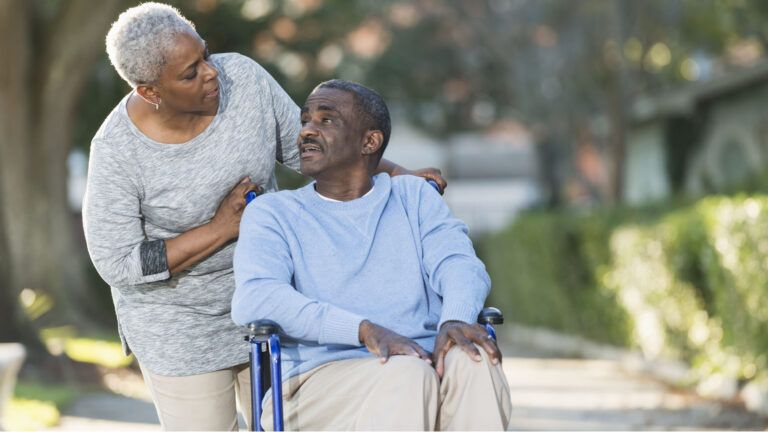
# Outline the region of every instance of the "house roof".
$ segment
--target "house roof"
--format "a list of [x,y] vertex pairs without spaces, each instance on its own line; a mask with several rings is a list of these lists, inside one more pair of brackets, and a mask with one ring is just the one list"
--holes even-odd
[[630,106],[630,118],[633,123],[642,123],[668,117],[689,116],[693,114],[697,105],[710,100],[728,96],[764,83],[768,82],[768,60],[750,68],[730,71],[721,76],[707,81],[686,86],[659,96],[647,96],[637,98]]

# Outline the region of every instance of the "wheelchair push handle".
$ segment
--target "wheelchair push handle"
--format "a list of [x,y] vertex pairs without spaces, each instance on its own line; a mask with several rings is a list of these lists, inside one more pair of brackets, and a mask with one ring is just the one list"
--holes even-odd
[[487,307],[482,310],[478,316],[478,323],[484,326],[490,337],[495,341],[497,340],[497,336],[495,330],[494,325],[498,325],[503,324],[503,315],[501,311],[497,308],[493,307]]
[[255,191],[250,191],[245,194],[246,205],[248,204],[256,198],[259,194]]
[[437,182],[431,179],[426,179],[426,182],[432,186],[438,193],[442,194],[442,191],[440,187]]
[[486,324],[496,325],[503,324],[504,320],[502,312],[498,308],[492,307],[487,307],[482,310],[478,316],[478,323],[485,325]]
[[270,335],[283,335],[284,333],[280,325],[273,321],[264,319],[252,322],[247,325],[249,334],[244,338],[248,341],[254,340],[260,342],[264,342],[268,340]]

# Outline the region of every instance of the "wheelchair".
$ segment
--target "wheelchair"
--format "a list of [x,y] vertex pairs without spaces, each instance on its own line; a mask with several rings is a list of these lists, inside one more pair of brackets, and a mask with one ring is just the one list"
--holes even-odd
[[[273,426],[275,431],[284,431],[282,399],[281,348],[280,340],[286,336],[278,324],[269,320],[259,320],[251,323],[247,326],[249,333],[245,338],[250,347],[250,368],[252,409],[251,414],[251,430],[259,431],[263,430],[260,423],[262,411],[261,403],[266,392],[271,389],[273,408]],[[478,323],[484,326],[491,337],[496,341],[496,333],[493,326],[503,324],[503,314],[499,309],[492,307],[485,307],[478,316]]]

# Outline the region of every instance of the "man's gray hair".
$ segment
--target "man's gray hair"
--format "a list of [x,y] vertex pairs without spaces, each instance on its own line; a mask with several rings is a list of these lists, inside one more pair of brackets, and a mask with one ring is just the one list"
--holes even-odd
[[181,33],[190,33],[197,36],[193,23],[181,15],[177,9],[165,4],[148,2],[124,11],[112,25],[106,37],[106,48],[110,61],[120,76],[134,88],[142,84],[151,84],[156,82],[166,61],[166,55],[175,42],[175,36]]

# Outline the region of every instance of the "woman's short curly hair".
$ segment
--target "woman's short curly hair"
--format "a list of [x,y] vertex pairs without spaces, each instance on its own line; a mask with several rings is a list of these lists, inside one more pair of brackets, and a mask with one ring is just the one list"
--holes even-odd
[[151,84],[156,82],[166,61],[165,55],[174,43],[175,36],[181,33],[190,33],[197,36],[193,23],[181,15],[177,9],[165,4],[148,2],[124,11],[112,25],[106,37],[106,50],[112,64],[120,76],[133,87],[143,84]]

